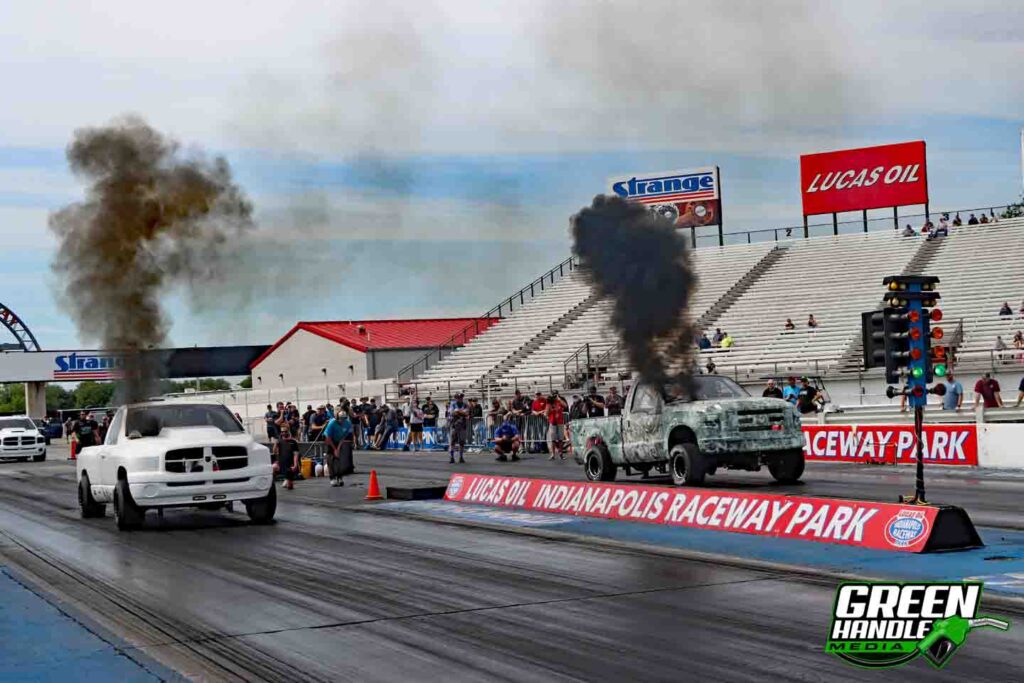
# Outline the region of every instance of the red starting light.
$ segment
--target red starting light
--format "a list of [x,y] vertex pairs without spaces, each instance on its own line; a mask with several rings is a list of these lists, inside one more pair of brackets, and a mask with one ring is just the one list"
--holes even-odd
[[941,346],[937,346],[932,349],[932,353],[935,360],[939,360],[944,361],[946,356],[946,351],[945,347]]
[[909,322],[914,323],[918,323],[920,319],[920,313],[916,310],[910,310],[907,315]]
[[931,337],[934,339],[940,340],[944,337],[944,333],[941,327],[936,327],[931,330]]
[[912,340],[916,340],[920,339],[921,335],[921,331],[920,327],[914,327],[909,330],[909,336]]
[[915,361],[920,360],[922,356],[922,351],[918,348],[911,348],[909,354],[911,359]]
[[912,388],[912,396],[919,398],[923,396],[925,392],[924,387],[919,385]]
[[932,322],[938,322],[942,320],[943,315],[941,309],[931,309],[929,316]]

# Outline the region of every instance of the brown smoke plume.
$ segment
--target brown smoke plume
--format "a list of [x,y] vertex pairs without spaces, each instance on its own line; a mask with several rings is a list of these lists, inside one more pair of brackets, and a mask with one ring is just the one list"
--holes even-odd
[[125,117],[105,127],[78,129],[66,152],[71,171],[88,184],[85,201],[67,206],[50,216],[50,227],[61,242],[52,267],[63,287],[62,304],[69,310],[83,338],[98,341],[104,350],[125,352],[125,376],[118,398],[126,402],[143,400],[153,392],[161,368],[141,352],[158,347],[165,342],[170,324],[161,302],[163,296],[179,284],[192,292],[217,279],[220,267],[240,237],[253,227],[251,202],[233,182],[230,167],[222,157],[209,160],[197,153],[184,154],[178,145],[136,117]]
[[[697,279],[691,267],[685,239],[669,221],[639,204],[627,202],[618,197],[597,196],[590,207],[586,207],[571,218],[571,230],[574,242],[573,250],[586,270],[596,291],[614,302],[611,319],[631,363],[644,381],[659,384],[673,382],[688,389],[693,337],[691,325],[686,318],[691,294]],[[678,369],[670,375],[669,367]]]

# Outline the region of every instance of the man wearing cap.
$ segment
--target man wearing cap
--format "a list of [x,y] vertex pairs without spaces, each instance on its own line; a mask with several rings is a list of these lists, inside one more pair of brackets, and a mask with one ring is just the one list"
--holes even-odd
[[801,377],[801,385],[797,397],[797,408],[801,414],[808,414],[817,412],[819,405],[824,403],[823,399],[818,391],[815,387],[811,386],[807,377]]
[[587,416],[591,418],[598,417],[603,417],[605,413],[605,405],[604,398],[598,394],[596,385],[592,384],[589,388],[588,394],[584,401],[587,412]]
[[467,431],[469,419],[469,405],[464,401],[462,392],[457,392],[454,396],[454,400],[450,403],[448,411],[450,464],[454,464],[456,450],[459,454],[459,463],[464,463],[464,453],[467,437]]

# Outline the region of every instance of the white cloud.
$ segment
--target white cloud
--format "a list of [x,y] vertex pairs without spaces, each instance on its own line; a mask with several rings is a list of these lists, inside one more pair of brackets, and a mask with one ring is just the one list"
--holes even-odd
[[689,148],[791,155],[798,150],[849,144],[859,126],[904,121],[935,114],[1013,118],[1024,108],[1023,38],[1009,27],[1024,25],[1024,7],[1018,2],[869,2],[843,3],[731,1],[727,2],[528,0],[481,3],[453,0],[417,4],[375,0],[260,3],[225,0],[158,5],[126,2],[5,3],[0,10],[0,89],[21,94],[0,107],[0,131],[23,144],[64,144],[75,126],[100,123],[126,111],[137,111],[176,136],[219,147],[237,144],[338,157],[369,151],[374,153]]

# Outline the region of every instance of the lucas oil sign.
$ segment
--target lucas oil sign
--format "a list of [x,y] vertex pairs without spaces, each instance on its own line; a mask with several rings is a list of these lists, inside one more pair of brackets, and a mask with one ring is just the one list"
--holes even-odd
[[641,203],[673,222],[677,228],[686,228],[721,224],[721,212],[718,167],[705,167],[672,171],[642,173],[612,178],[609,182],[612,193],[624,199]]
[[456,474],[451,477],[445,498],[450,501],[516,508],[532,511],[594,517],[822,542],[901,552],[922,552],[935,524],[936,508],[873,502],[748,493],[713,489],[691,489],[544,480],[468,474]]
[[801,190],[804,216],[900,206],[928,204],[925,141],[903,143],[805,155],[801,156]]
[[[861,462],[916,463],[916,440],[913,427],[908,425],[803,425],[805,443],[805,458],[809,460],[839,462]],[[923,425],[923,453],[925,461],[930,464],[978,466],[978,444],[976,424],[946,424],[942,425]]]

